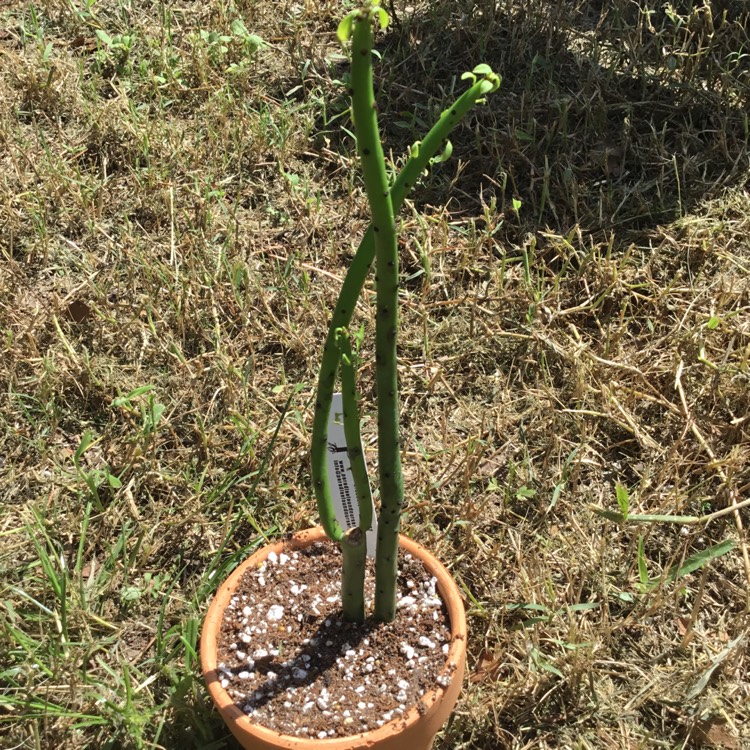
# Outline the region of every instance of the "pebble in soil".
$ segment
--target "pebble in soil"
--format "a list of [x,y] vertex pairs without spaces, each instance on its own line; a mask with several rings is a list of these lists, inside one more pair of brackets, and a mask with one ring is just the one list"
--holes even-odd
[[[338,546],[322,541],[304,550],[270,554],[265,564],[246,573],[224,614],[218,657],[221,683],[238,706],[258,724],[285,734],[322,739],[373,730],[406,714],[409,708],[420,705],[421,697],[436,685],[448,686],[455,666],[446,661],[451,636],[444,606],[436,591],[436,579],[429,574],[419,560],[405,553],[400,555],[396,619],[390,623],[378,623],[370,618],[362,625],[345,622],[340,609],[341,558]],[[372,607],[373,571],[369,565],[366,586],[367,606]]]

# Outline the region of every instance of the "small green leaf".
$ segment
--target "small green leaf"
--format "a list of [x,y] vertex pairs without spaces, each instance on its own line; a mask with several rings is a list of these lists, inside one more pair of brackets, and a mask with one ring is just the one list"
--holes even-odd
[[353,26],[353,22],[357,12],[351,12],[344,17],[338,25],[336,34],[340,42],[344,44],[351,38]]
[[85,452],[92,444],[94,441],[93,433],[88,429],[83,435],[79,444],[79,445],[74,454],[74,461],[77,463]]
[[493,70],[489,65],[485,64],[479,64],[474,68],[472,72],[477,75],[483,75],[488,76],[493,74]]
[[536,490],[529,488],[523,485],[516,493],[516,497],[520,499],[521,498],[530,498],[536,496]]
[[435,164],[444,162],[448,160],[452,154],[453,148],[451,141],[447,140],[444,147],[443,151],[438,155],[430,159],[430,164]]
[[116,476],[108,472],[107,470],[106,475],[109,486],[113,489],[118,489],[122,487],[122,483],[120,479]]
[[625,487],[618,482],[615,487],[616,494],[616,498],[622,514],[625,519],[627,519],[629,508],[629,495],[626,487]]
[[154,390],[155,386],[152,384],[148,384],[136,388],[128,393],[125,397],[126,399],[130,400],[136,397],[144,394]]
[[95,32],[96,35],[99,40],[108,47],[112,47],[113,42],[111,38],[104,30],[100,29],[96,29]]
[[711,561],[720,557],[728,553],[734,549],[737,544],[732,540],[725,540],[725,541],[692,555],[680,566],[673,566],[670,570],[668,576],[668,580],[673,581],[697,570],[701,568]]
[[522,206],[522,201],[516,198],[512,199],[512,205],[514,212],[519,213],[520,210]]
[[461,80],[471,80],[472,84],[476,83],[476,76],[474,73],[470,72],[466,72],[461,76]]
[[710,330],[715,330],[718,326],[720,321],[717,316],[711,316],[711,317],[706,324],[706,328]]
[[141,590],[136,586],[126,586],[121,589],[120,594],[120,598],[121,602],[125,603],[129,603],[134,602],[139,600],[141,596]]
[[532,660],[537,667],[564,679],[563,673],[546,659],[544,655],[535,648],[533,648],[530,653]]
[[160,403],[156,402],[151,405],[151,414],[152,426],[155,428],[159,422],[165,410],[165,406]]
[[389,17],[386,11],[382,7],[376,6],[378,7],[373,8],[373,12],[377,13],[380,25],[381,30],[386,29],[389,23]]
[[491,83],[492,87],[488,93],[496,91],[500,88],[502,81],[502,76],[498,74],[492,73],[486,77],[487,82]]
[[255,34],[249,34],[244,38],[245,44],[255,49],[263,48],[267,46],[265,41],[259,36]]
[[239,37],[246,38],[249,34],[248,30],[242,20],[238,18],[233,21],[230,28],[231,28],[232,33]]

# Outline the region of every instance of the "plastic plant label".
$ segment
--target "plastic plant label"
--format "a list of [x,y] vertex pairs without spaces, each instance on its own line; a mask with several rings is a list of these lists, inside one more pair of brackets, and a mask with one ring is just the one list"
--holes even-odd
[[[342,395],[334,392],[328,423],[328,441],[327,468],[335,517],[340,526],[346,530],[357,526],[359,522],[359,510],[343,424],[343,414]],[[373,525],[366,535],[368,556],[374,559],[376,546],[377,522],[373,506]]]

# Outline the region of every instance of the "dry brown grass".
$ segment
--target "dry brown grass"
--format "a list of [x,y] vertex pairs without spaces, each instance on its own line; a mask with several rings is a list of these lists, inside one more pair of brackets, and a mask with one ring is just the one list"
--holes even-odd
[[[445,104],[461,73],[484,60],[504,75],[503,87],[455,136],[453,159],[425,178],[403,215],[404,312],[401,351],[408,532],[438,551],[465,590],[471,629],[470,679],[439,748],[750,748],[747,644],[750,567],[747,558],[750,486],[750,264],[748,12],[738,3],[555,3],[473,2],[395,3],[399,23],[381,39],[380,98],[385,137],[396,159]],[[49,1],[38,6],[15,2],[0,9],[0,386],[0,531],[4,605],[0,610],[0,734],[6,747],[53,748],[230,747],[225,731],[205,705],[194,656],[199,619],[218,576],[259,538],[316,523],[307,467],[311,399],[322,338],[342,274],[367,221],[350,138],[335,27],[344,7],[338,2],[96,2]],[[618,511],[616,485],[627,490],[630,513],[711,517],[694,523],[616,523],[595,510]],[[227,33],[236,17],[272,46],[253,55],[238,38],[217,42],[199,30]],[[683,576],[685,562],[728,541],[735,547]],[[360,375],[366,399],[372,395],[372,370],[366,363]],[[132,49],[108,49],[97,28],[116,45],[132,35]],[[356,319],[373,329],[365,299]]]

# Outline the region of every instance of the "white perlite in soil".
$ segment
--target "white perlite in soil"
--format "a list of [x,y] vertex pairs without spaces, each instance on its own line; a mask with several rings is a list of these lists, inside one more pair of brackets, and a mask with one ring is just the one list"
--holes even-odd
[[[428,574],[421,563],[409,555],[401,555],[397,618],[387,625],[369,620],[360,626],[343,621],[340,607],[341,557],[337,545],[319,542],[306,550],[271,555],[260,568],[247,572],[224,614],[218,657],[221,683],[240,708],[258,724],[285,734],[324,739],[372,730],[406,714],[430,688],[449,685],[455,665],[447,662],[450,633],[443,605],[436,591],[436,579]],[[368,570],[366,589],[369,607],[372,599],[372,570]]]

